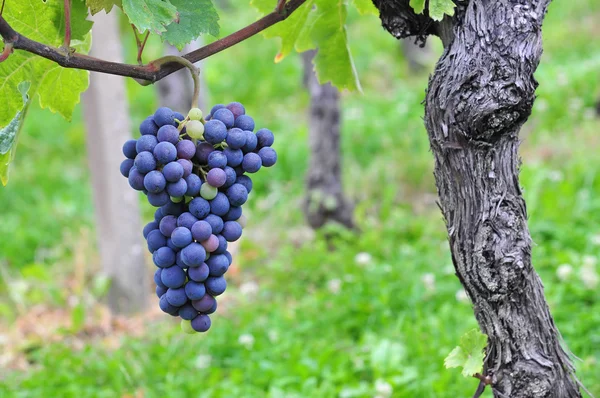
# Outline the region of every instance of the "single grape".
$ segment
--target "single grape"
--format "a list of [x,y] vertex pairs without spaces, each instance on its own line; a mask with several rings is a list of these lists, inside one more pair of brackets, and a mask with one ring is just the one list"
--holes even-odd
[[145,174],[155,169],[156,167],[156,162],[152,153],[146,151],[138,153],[134,161],[134,165],[140,173]]
[[195,242],[193,242],[181,250],[181,258],[184,264],[188,265],[190,267],[196,267],[201,265],[205,261],[206,257],[206,252],[202,245]]
[[203,139],[204,137],[205,127],[200,121],[196,120],[190,120],[186,125],[186,131],[189,136],[194,139]]
[[206,240],[201,241],[202,246],[204,247],[207,252],[211,253],[218,249],[219,243],[219,241],[216,235],[211,234]]
[[164,165],[168,163],[176,160],[177,156],[177,149],[172,143],[164,141],[166,142],[161,142],[156,145],[153,151],[153,154],[159,164],[163,164]]
[[200,165],[204,165],[208,164],[208,159],[210,154],[214,151],[216,150],[214,148],[210,143],[204,142],[201,143],[200,142],[196,148],[196,150],[195,157],[198,162]]
[[208,165],[210,169],[217,168],[224,168],[227,164],[228,160],[226,156],[223,152],[219,151],[212,151],[208,157]]
[[174,265],[167,268],[162,269],[161,277],[161,281],[163,285],[169,288],[177,288],[181,287],[185,284],[186,280],[186,273],[181,268],[176,265]]
[[208,294],[205,294],[201,299],[197,300],[193,300],[191,304],[196,310],[202,313],[208,313],[209,310],[214,307],[216,303],[216,299],[212,296]]
[[[210,212],[216,215],[221,216],[225,215],[229,211],[230,203],[228,198],[223,192],[218,192],[214,199],[210,200]],[[198,217],[201,218],[203,217]]]
[[144,180],[144,186],[147,191],[154,193],[158,193],[164,190],[166,185],[166,181],[163,175],[160,171],[153,170],[145,175]]
[[218,277],[209,277],[205,282],[205,287],[207,292],[212,296],[217,296],[223,293],[226,289],[227,284],[225,278],[222,276]]
[[208,201],[202,198],[198,197],[192,200],[189,204],[189,210],[196,218],[201,219],[205,218],[209,214],[210,210],[210,205]]
[[129,177],[129,174],[131,169],[134,165],[134,160],[130,159],[124,159],[120,166],[120,171],[123,176],[127,178]]
[[167,181],[172,182],[177,182],[183,177],[184,173],[184,169],[179,163],[174,161],[167,164],[163,167],[162,173]]
[[152,206],[157,207],[163,206],[169,202],[169,195],[165,192],[164,191],[157,193],[153,193],[149,192],[147,196],[148,200],[148,201]]
[[[170,248],[165,246],[160,248],[153,253],[153,261],[155,265],[161,268],[171,267],[175,262],[176,258],[175,257],[175,252]],[[164,284],[164,278],[163,281]],[[161,277],[162,279],[162,274]]]
[[155,221],[152,221],[145,225],[145,226],[143,229],[143,235],[145,239],[146,239],[149,233],[154,230],[158,229],[159,224]]
[[186,159],[178,159],[176,162],[180,164],[182,167],[184,172],[183,173],[183,178],[187,177],[192,173],[193,169],[193,165],[191,161]]
[[244,153],[247,153],[252,151],[255,150],[258,144],[257,137],[253,132],[249,131],[243,131],[246,136],[246,142],[242,149]]
[[130,139],[124,143],[122,150],[124,155],[129,159],[134,159],[137,155],[137,151],[136,147],[137,143],[137,140]]
[[212,232],[212,228],[210,224],[203,220],[199,220],[194,223],[191,228],[191,231],[193,239],[199,242],[201,242],[207,239],[211,236]]
[[159,224],[159,229],[162,234],[167,237],[171,237],[171,235],[173,231],[177,226],[177,217],[173,215],[168,215],[164,217],[163,218]]
[[237,240],[241,237],[242,233],[242,227],[238,222],[234,221],[226,221],[223,228],[222,235],[228,242],[232,242]]
[[199,108],[192,108],[188,113],[188,118],[191,120],[198,121],[202,119],[203,113]]
[[232,128],[234,125],[235,118],[232,112],[225,108],[223,108],[218,110],[213,114],[211,116],[211,121],[218,120],[222,122],[227,128],[228,129]]
[[189,279],[190,279],[196,282],[202,282],[206,280],[209,275],[209,269],[207,264],[203,263],[198,267],[193,267],[189,268],[187,272],[188,274]]
[[196,147],[194,143],[192,141],[188,140],[181,140],[176,144],[177,156],[180,159],[187,159],[189,160],[193,158],[196,153]]
[[261,158],[258,154],[251,152],[244,155],[243,158],[242,166],[245,171],[250,173],[254,173],[256,172],[261,168],[262,164]]
[[206,122],[204,126],[204,139],[209,143],[214,145],[226,140],[227,134],[227,126],[223,122],[219,120],[212,119]]
[[209,316],[207,315],[203,314],[199,315],[191,321],[191,326],[195,331],[200,332],[204,332],[208,331],[211,326],[211,321]]
[[174,245],[179,248],[184,248],[192,242],[192,235],[191,231],[187,228],[183,227],[178,227],[173,230],[171,237]]
[[248,192],[243,184],[236,183],[227,189],[226,195],[229,201],[232,206],[242,206],[247,200],[248,196]]
[[141,136],[137,141],[136,146],[136,150],[138,154],[145,151],[149,152],[153,151],[158,142],[156,137],[152,135]]
[[155,123],[159,128],[165,125],[171,125],[176,126],[177,124],[175,121],[175,115],[173,111],[169,108],[165,107],[161,107],[156,110],[153,118]]
[[243,105],[241,103],[237,102],[231,102],[225,107],[232,112],[235,118],[237,118],[240,116],[245,114],[245,109]]
[[198,314],[198,311],[192,306],[191,302],[189,302],[185,304],[179,309],[179,316],[184,320],[190,321],[195,318]]
[[172,305],[168,302],[167,297],[168,289],[166,293],[160,297],[159,302],[159,306],[162,311],[166,313],[174,316],[178,315],[178,309],[177,307]]
[[221,276],[228,270],[229,266],[229,262],[226,256],[222,254],[212,255],[206,262],[207,266],[208,264],[209,272],[210,276],[215,277]]
[[216,105],[212,107],[210,114],[211,115],[213,115],[217,110],[222,109],[226,107],[224,104],[216,104]]
[[219,168],[214,168],[216,169],[211,169],[207,174],[207,183],[214,187],[220,187],[226,183],[227,177],[226,173],[223,169]]
[[201,188],[200,189],[200,194],[203,198],[207,200],[211,200],[215,198],[217,196],[218,190],[217,188],[212,186],[209,184],[202,184]]
[[178,198],[182,198],[185,194],[187,191],[187,185],[186,181],[182,178],[175,182],[169,183],[168,182],[166,189],[167,193],[172,197]]
[[272,132],[268,129],[265,128],[258,130],[256,134],[258,146],[260,148],[272,146],[274,142],[274,136]]
[[235,182],[242,185],[246,188],[246,189],[249,194],[252,190],[253,185],[252,181],[250,177],[245,175],[242,175],[237,177]]
[[185,293],[185,289],[182,287],[177,288],[169,288],[166,294],[166,299],[168,303],[175,307],[180,307],[184,305],[187,301],[187,297]]
[[195,174],[190,174],[189,176],[185,177],[185,180],[188,188],[185,194],[185,195],[190,196],[196,196],[200,193],[201,185],[202,187],[202,182],[199,176]]
[[233,149],[241,149],[245,145],[246,141],[246,134],[240,128],[234,127],[228,131],[226,142],[229,147]]
[[204,284],[200,282],[188,281],[185,286],[185,290],[187,297],[191,300],[199,300],[205,295],[206,291]]
[[277,154],[275,150],[273,148],[269,147],[262,147],[258,152],[258,154],[262,162],[262,165],[266,167],[270,167],[274,165],[276,163],[277,159]]
[[182,319],[180,323],[180,326],[183,333],[188,334],[194,334],[197,332],[192,328],[191,323],[191,321],[189,320]]
[[234,221],[238,219],[242,214],[242,207],[240,206],[230,206],[230,210],[222,217],[224,221]]
[[147,242],[148,250],[152,253],[156,251],[162,247],[166,247],[167,242],[167,238],[158,230],[153,230],[148,234],[147,238]]
[[234,126],[242,130],[253,131],[255,127],[255,123],[252,117],[251,117],[247,115],[239,115],[235,120]]
[[193,225],[199,220],[189,212],[185,212],[180,215],[177,219],[177,226],[180,227],[184,227],[190,230],[192,230]]
[[176,126],[170,125],[165,125],[160,127],[158,131],[157,138],[159,142],[169,142],[176,146],[179,141],[179,131]]
[[212,229],[212,233],[216,235],[217,234],[218,234],[222,231],[224,223],[223,222],[222,218],[214,214],[210,214],[203,220],[210,224]]
[[227,165],[233,168],[242,164],[244,157],[245,157],[241,149],[237,149],[225,148],[222,153],[226,156],[227,161]]
[[154,122],[153,116],[149,116],[143,121],[142,122],[139,127],[139,131],[142,136],[145,135],[151,135],[156,136],[159,128]]

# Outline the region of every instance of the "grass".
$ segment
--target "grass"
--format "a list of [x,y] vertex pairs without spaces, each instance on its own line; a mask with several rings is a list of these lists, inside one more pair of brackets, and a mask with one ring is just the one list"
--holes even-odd
[[[363,234],[341,233],[330,250],[320,234],[308,234],[299,205],[303,192],[303,177],[307,168],[306,96],[301,83],[301,62],[295,56],[275,66],[276,43],[256,37],[205,62],[211,103],[241,100],[258,121],[276,131],[277,167],[257,174],[248,212],[251,221],[238,256],[241,272],[230,277],[230,286],[213,321],[213,330],[205,336],[183,336],[171,319],[162,316],[131,335],[116,335],[118,348],[105,340],[81,338],[81,332],[66,330],[58,341],[25,343],[19,352],[29,362],[24,371],[8,370],[0,373],[0,396],[15,397],[343,397],[471,397],[478,382],[461,377],[459,369],[443,369],[443,360],[465,332],[477,326],[469,303],[462,298],[460,284],[454,275],[441,216],[433,201],[432,161],[422,121],[422,104],[428,76],[410,76],[396,42],[380,28],[377,18],[351,15],[350,39],[365,94],[345,94],[342,141],[346,190],[358,203],[355,216]],[[578,356],[577,373],[593,394],[600,395],[600,303],[598,296],[597,260],[600,255],[600,225],[594,215],[600,212],[599,120],[591,112],[600,87],[600,42],[590,39],[598,31],[592,22],[600,16],[600,5],[590,0],[569,4],[554,2],[544,27],[545,54],[536,76],[540,84],[533,114],[523,132],[521,183],[524,187],[534,242],[533,263],[543,279],[550,308],[568,346]],[[90,238],[80,232],[93,228],[93,212],[80,115],[70,125],[50,113],[34,109],[27,121],[9,186],[1,190],[0,254],[3,259],[3,278],[11,281],[0,290],[0,314],[6,319],[27,318],[35,305],[66,309],[75,322],[81,315],[93,324],[97,313],[72,301],[97,287],[98,279],[91,275],[73,289],[61,284],[81,267],[96,267],[94,250],[82,249]],[[152,90],[128,83],[133,120],[140,120],[157,105]],[[253,19],[253,15],[236,14],[236,19],[223,12],[225,34]],[[158,54],[159,46],[151,42],[148,58]]]

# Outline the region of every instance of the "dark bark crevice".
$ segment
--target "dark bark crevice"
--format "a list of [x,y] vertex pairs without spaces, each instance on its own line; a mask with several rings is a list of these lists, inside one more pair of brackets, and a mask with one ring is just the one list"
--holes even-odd
[[312,60],[316,51],[308,51],[302,54],[304,66],[304,83],[310,93],[309,134],[310,161],[306,179],[306,196],[304,202],[304,213],[309,224],[314,230],[322,227],[329,222],[336,222],[350,229],[354,229],[353,215],[354,205],[343,193],[341,166],[340,129],[341,112],[340,105],[340,98],[338,90],[329,83],[323,85],[319,84],[313,69]]
[[[450,246],[456,273],[472,301],[476,317],[482,330],[489,337],[484,368],[485,374],[493,377],[494,396],[517,398],[562,398],[581,397],[572,362],[564,348],[545,299],[542,282],[531,264],[531,239],[527,224],[527,213],[518,178],[520,160],[518,155],[519,131],[531,113],[537,84],[533,76],[542,54],[541,25],[550,0],[472,0],[465,6],[458,7],[456,17],[444,19],[439,27],[446,49],[430,79],[426,100],[425,122],[435,160],[435,176],[440,205],[447,225]],[[383,23],[399,18],[384,14],[398,9],[381,7]],[[382,0],[378,3],[402,3]]]

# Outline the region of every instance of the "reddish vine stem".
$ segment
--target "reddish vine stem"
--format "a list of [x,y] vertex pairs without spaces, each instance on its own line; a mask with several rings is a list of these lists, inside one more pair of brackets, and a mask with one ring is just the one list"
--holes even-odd
[[65,50],[69,51],[71,39],[71,0],[64,0],[64,4],[65,26],[65,30],[64,41],[63,46]]
[[13,49],[13,44],[11,43],[5,43],[4,49],[3,50],[1,54],[0,52],[0,62],[6,60],[11,53]]
[[[151,63],[142,66],[126,64],[108,61],[80,54],[66,54],[58,49],[30,39],[20,34],[13,29],[1,15],[0,18],[0,35],[6,44],[11,43],[14,48],[33,53],[55,62],[63,67],[87,70],[116,75],[131,77],[151,84],[185,67],[179,63],[169,63],[156,66]],[[284,20],[307,0],[291,0],[286,2],[282,12],[275,11],[232,34],[182,56],[187,60],[194,63],[224,50],[249,38],[271,26]]]
[[143,65],[142,58],[142,54],[149,36],[150,31],[147,31],[143,40],[143,41],[140,40],[137,29],[134,24],[131,24],[131,25],[134,35],[138,52],[137,53],[137,61],[139,65]]

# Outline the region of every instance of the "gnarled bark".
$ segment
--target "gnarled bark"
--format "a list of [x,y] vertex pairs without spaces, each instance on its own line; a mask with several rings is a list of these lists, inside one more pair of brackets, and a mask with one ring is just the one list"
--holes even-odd
[[[531,113],[537,83],[533,76],[542,52],[541,25],[550,0],[473,0],[459,3],[455,17],[445,19],[437,30],[446,48],[430,80],[426,101],[426,126],[435,160],[435,176],[442,210],[447,226],[452,256],[456,272],[473,303],[476,317],[482,330],[489,337],[484,369],[485,374],[491,376],[495,396],[517,398],[560,398],[581,397],[571,360],[561,345],[560,336],[545,301],[542,283],[531,264],[531,240],[527,225],[527,212],[518,179],[518,132]],[[389,7],[381,7],[383,24],[395,18],[384,13],[395,9],[390,4],[409,3],[405,1],[381,0]]]
[[308,51],[302,54],[304,65],[304,81],[310,95],[309,132],[310,162],[306,178],[307,189],[304,204],[304,212],[310,226],[314,229],[320,228],[328,222],[336,222],[353,229],[353,211],[354,207],[351,201],[346,198],[343,193],[341,169],[340,128],[340,102],[338,90],[329,83],[323,85],[319,84],[313,69],[312,60],[316,51]]

